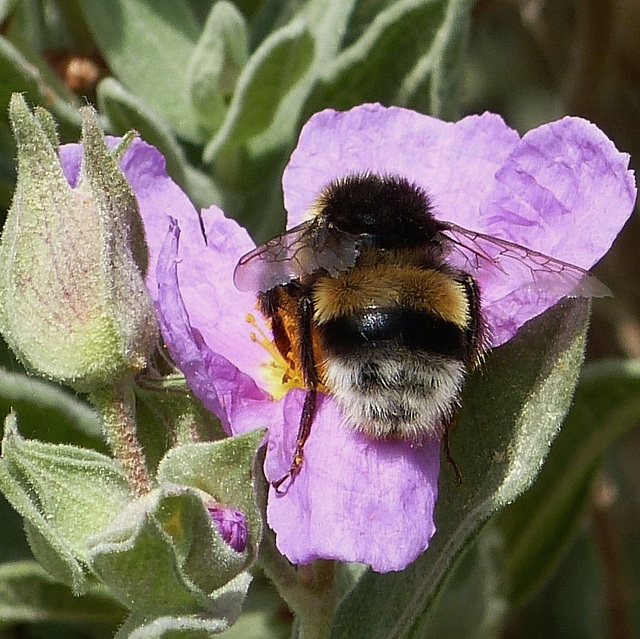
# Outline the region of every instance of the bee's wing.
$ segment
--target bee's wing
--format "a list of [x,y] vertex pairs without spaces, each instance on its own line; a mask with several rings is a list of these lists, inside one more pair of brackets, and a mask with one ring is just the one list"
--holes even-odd
[[318,224],[315,218],[290,229],[243,256],[239,261],[234,272],[234,284],[240,291],[266,291],[277,286],[285,284],[323,269],[333,276],[352,267],[355,263],[358,254],[357,237],[334,229],[330,229]]
[[590,272],[578,267],[509,241],[469,230],[445,221],[441,224],[450,250],[448,262],[463,271],[490,281],[493,287],[503,285],[513,290],[514,283],[518,283],[517,289],[534,295],[538,300],[547,299],[553,304],[562,297],[602,297],[611,296],[611,291]]

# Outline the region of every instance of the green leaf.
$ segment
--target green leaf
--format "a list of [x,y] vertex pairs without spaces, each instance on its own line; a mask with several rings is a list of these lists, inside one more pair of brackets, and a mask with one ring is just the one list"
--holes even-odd
[[[228,437],[217,418],[205,409],[200,401],[190,392],[183,377],[175,380],[165,378],[164,383],[156,385],[148,380],[143,381],[143,386],[135,387],[136,399],[137,436],[144,451],[148,467],[154,476],[158,465],[169,449],[198,441],[214,441]],[[170,433],[170,438],[158,438],[158,432]]]
[[211,618],[194,615],[160,617],[150,621],[142,616],[133,614],[116,635],[114,639],[211,639],[212,635],[217,635],[229,627],[228,623],[221,619]]
[[324,70],[319,83],[309,100],[306,110],[307,115],[327,106],[342,110],[366,102],[377,102],[409,106],[435,115],[452,114],[456,109],[452,106],[454,91],[459,89],[460,76],[455,71],[459,62],[471,6],[469,0],[402,0],[381,11],[362,33],[360,37],[349,46]]
[[7,19],[15,5],[17,0],[0,0],[0,23],[4,23]]
[[100,532],[131,499],[126,477],[113,460],[97,452],[68,445],[46,443],[23,439],[18,432],[15,414],[7,416],[0,464],[0,488],[9,502],[24,518],[29,543],[36,559],[53,575],[80,593],[86,591],[88,584],[86,572],[87,554],[86,541],[89,536]]
[[[545,588],[517,609],[517,613],[510,619],[508,636],[524,639],[602,639],[606,637],[637,637],[639,632],[628,629],[625,618],[630,613],[637,617],[637,608],[632,595],[628,602],[620,608],[610,606],[614,599],[606,599],[609,582],[603,572],[603,558],[587,526],[578,533],[575,542],[561,560],[556,574],[552,576]],[[632,553],[637,556],[637,536]],[[626,592],[633,593],[633,587]],[[629,573],[624,569],[621,574]]]
[[112,0],[108,2],[96,2],[92,0],[78,0],[79,6],[100,49],[118,80],[157,113],[161,113],[179,135],[193,142],[201,141],[203,135],[190,101],[185,66],[192,54],[199,36],[200,27],[187,4],[173,0]]
[[211,162],[223,149],[240,145],[265,130],[273,120],[279,104],[309,67],[313,54],[314,42],[303,20],[296,20],[270,35],[253,54],[244,68],[238,80],[235,92],[222,126],[213,139],[207,146],[203,156],[206,162]]
[[447,4],[444,18],[430,49],[416,63],[414,67],[404,78],[397,92],[397,103],[445,119],[454,119],[460,117],[460,98],[463,87],[463,65],[471,19],[471,13],[474,3],[470,0],[450,0]]
[[208,17],[199,41],[189,62],[187,73],[192,102],[203,126],[210,131],[215,131],[221,124],[234,91],[237,79],[249,56],[247,25],[242,15],[235,6],[226,0],[220,0],[214,4]]
[[188,444],[172,449],[158,467],[158,482],[168,482],[193,487],[207,493],[220,503],[235,508],[246,515],[249,532],[249,539],[253,552],[257,550],[262,537],[262,520],[257,506],[253,488],[252,465],[257,450],[264,435],[264,431],[260,429],[245,434],[215,442]]
[[637,424],[640,419],[640,360],[630,362],[611,361],[592,364],[585,368],[576,392],[573,404],[560,434],[555,441],[538,481],[520,498],[501,513],[499,521],[505,540],[508,570],[511,582],[511,599],[516,604],[537,588],[555,566],[570,542],[579,524],[592,479],[610,445],[619,437]]
[[25,539],[23,522],[18,514],[7,501],[1,493],[0,496],[0,521],[2,521],[2,531],[0,534],[0,563],[32,558],[32,554]]
[[235,624],[221,635],[220,639],[266,639],[287,639],[291,637],[292,615],[273,584],[258,571],[255,575],[249,590],[247,598],[243,606],[243,613]]
[[70,589],[56,581],[33,561],[23,561],[0,565],[0,625],[13,623],[56,622],[103,630],[111,626],[113,632],[120,623],[126,611],[106,595],[93,592],[81,597],[74,596]]
[[503,551],[500,534],[490,522],[483,529],[471,545],[457,560],[422,626],[425,637],[452,638],[492,639],[500,635],[500,630],[508,609],[506,581],[503,560]]
[[348,637],[352,639],[376,636],[392,639],[403,637],[423,638],[430,622],[429,609],[456,559],[488,518],[524,491],[536,476],[569,406],[582,360],[590,307],[587,300],[571,299],[562,302],[523,327],[513,339],[490,355],[483,370],[470,376],[466,386],[456,427],[451,432],[451,452],[462,472],[464,483],[458,487],[452,468],[443,464],[435,516],[437,531],[430,548],[405,571],[381,575],[368,571],[339,606],[332,637]]
[[313,58],[308,67],[298,81],[280,101],[268,127],[261,133],[250,139],[245,146],[220,155],[216,160],[214,168],[218,182],[225,185],[225,192],[228,196],[223,203],[224,210],[253,231],[253,235],[260,240],[265,240],[282,231],[284,223],[281,182],[282,172],[298,134],[304,105],[319,76],[338,54],[356,0],[309,0],[301,5],[294,1],[286,3],[278,0],[263,4],[260,12],[252,26],[252,40],[257,43],[262,32],[276,29],[292,20],[297,10],[298,20],[303,20],[313,40]]
[[19,414],[22,433],[28,437],[35,437],[55,443],[67,442],[81,446],[106,450],[102,437],[102,430],[99,417],[94,410],[75,396],[52,383],[33,377],[0,369],[0,416],[4,417],[12,410]]

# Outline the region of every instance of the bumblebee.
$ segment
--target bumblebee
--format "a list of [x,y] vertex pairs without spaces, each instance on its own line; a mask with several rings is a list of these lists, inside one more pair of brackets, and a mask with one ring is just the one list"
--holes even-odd
[[543,288],[560,284],[558,298],[570,291],[587,296],[602,294],[603,286],[589,272],[499,238],[477,233],[435,218],[428,194],[420,187],[394,175],[354,174],[334,181],[321,191],[312,208],[310,219],[241,257],[233,276],[239,290],[257,290],[261,313],[270,321],[274,343],[287,362],[300,371],[307,391],[301,416],[296,449],[289,472],[273,484],[276,491],[289,478],[293,479],[302,466],[304,445],[311,429],[318,390],[330,393],[342,409],[345,425],[373,439],[400,438],[417,443],[440,438],[460,482],[460,475],[449,453],[448,434],[458,408],[465,376],[480,364],[489,346],[488,330],[483,318],[481,292],[474,275],[484,268],[505,277],[515,268],[528,286]]

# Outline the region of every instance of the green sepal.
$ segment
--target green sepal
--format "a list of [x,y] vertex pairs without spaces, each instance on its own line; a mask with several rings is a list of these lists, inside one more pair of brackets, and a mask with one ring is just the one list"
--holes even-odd
[[538,473],[569,407],[583,358],[590,306],[587,299],[566,299],[542,315],[527,323],[513,339],[490,354],[484,368],[469,377],[462,398],[462,404],[456,425],[450,432],[451,453],[462,473],[463,486],[457,485],[454,472],[443,458],[435,516],[437,531],[427,551],[402,572],[382,575],[367,571],[338,607],[331,637],[356,639],[378,635],[391,639],[424,637],[431,621],[430,610],[457,559],[490,516],[511,502],[529,487]]
[[112,634],[120,624],[127,611],[99,588],[92,589],[82,597],[74,596],[71,590],[53,579],[43,568],[33,561],[19,561],[0,565],[0,627],[4,624],[55,622],[64,623],[85,629],[103,631],[108,628],[112,628]]
[[127,252],[133,258],[140,273],[146,276],[149,258],[143,223],[136,197],[114,155],[108,147],[94,109],[90,107],[83,107],[81,111],[83,125],[82,134],[83,154],[78,189],[91,194],[95,202],[99,221],[102,227],[105,241],[114,243],[103,246],[110,264],[116,263],[115,250]]
[[187,74],[192,104],[203,126],[208,130],[213,132],[220,126],[232,97],[238,77],[249,57],[248,31],[246,21],[235,5],[225,0],[220,0],[213,5],[188,66]]
[[262,538],[262,520],[256,500],[253,472],[253,461],[265,431],[258,429],[245,434],[218,441],[183,445],[168,452],[158,468],[158,483],[169,482],[195,488],[211,496],[215,501],[243,512],[246,518],[249,532],[249,548],[253,559]]
[[88,540],[90,563],[92,568],[115,597],[131,610],[148,618],[170,615],[217,614],[217,591],[242,572],[247,562],[248,552],[235,552],[223,539],[207,510],[202,495],[192,488],[164,483],[146,495],[137,499],[115,519],[107,529]]
[[47,571],[78,593],[85,592],[89,584],[87,538],[101,531],[132,500],[126,477],[113,460],[97,452],[68,445],[46,443],[24,439],[18,433],[16,415],[10,414],[5,421],[5,431],[0,462],[0,488],[11,505],[23,517],[29,543],[35,557]]
[[51,113],[44,108],[36,106],[34,109],[34,116],[39,125],[44,132],[53,148],[57,149],[60,143],[57,128],[57,124]]
[[537,589],[557,564],[572,540],[583,519],[584,508],[590,494],[592,482],[608,449],[614,441],[637,424],[640,419],[640,360],[598,362],[585,367],[576,391],[571,409],[536,482],[531,488],[499,515],[498,521],[505,540],[506,564],[511,589],[510,596],[512,604],[516,605]]
[[214,634],[218,634],[229,628],[240,615],[242,604],[251,581],[251,574],[243,572],[217,592],[215,610],[209,615],[198,614],[163,616],[151,620],[137,613],[132,614],[113,639],[210,639]]

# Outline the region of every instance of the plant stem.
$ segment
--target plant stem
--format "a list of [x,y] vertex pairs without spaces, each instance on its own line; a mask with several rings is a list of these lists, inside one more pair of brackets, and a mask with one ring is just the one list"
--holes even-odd
[[93,393],[91,399],[101,415],[105,436],[114,456],[120,463],[127,477],[131,489],[135,496],[140,496],[149,492],[151,488],[149,476],[143,451],[137,439],[135,412],[135,397],[130,379],[125,379],[110,387],[102,389]]
[[260,563],[266,573],[276,586],[280,594],[296,617],[297,635],[298,639],[327,639],[330,634],[337,599],[335,579],[335,561],[317,560],[308,565],[295,568],[276,549],[272,531],[267,531],[260,549]]

